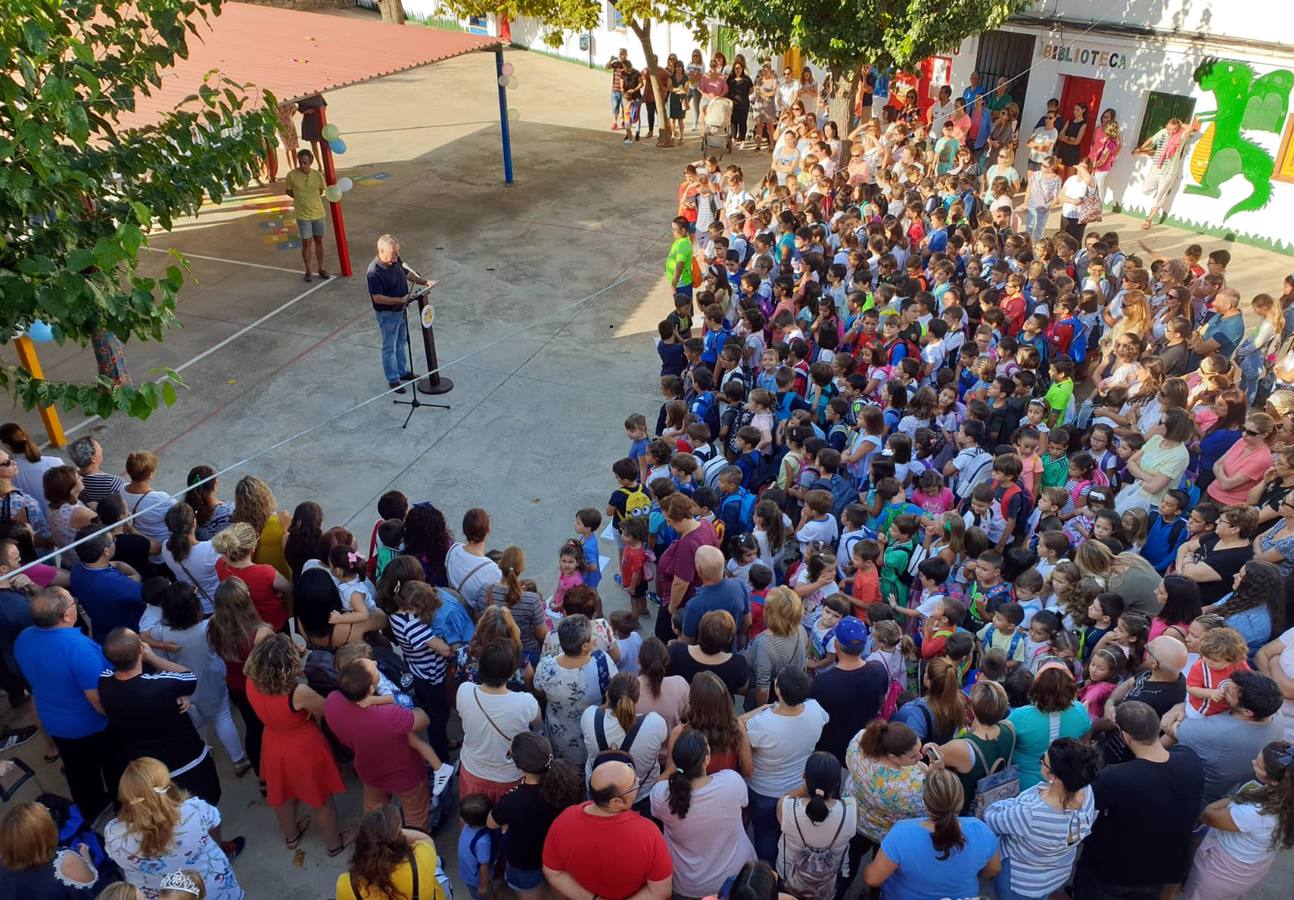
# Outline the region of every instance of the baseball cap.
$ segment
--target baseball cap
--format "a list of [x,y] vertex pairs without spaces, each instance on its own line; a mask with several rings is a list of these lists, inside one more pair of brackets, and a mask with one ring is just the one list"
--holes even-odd
[[866,642],[868,634],[867,626],[858,618],[853,616],[845,616],[837,625],[834,632],[834,639],[837,645],[851,652],[858,652],[862,650]]

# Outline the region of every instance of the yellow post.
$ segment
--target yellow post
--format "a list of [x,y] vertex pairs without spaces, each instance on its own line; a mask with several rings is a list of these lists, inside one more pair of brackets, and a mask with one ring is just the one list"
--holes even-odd
[[[43,380],[43,372],[33,343],[29,336],[23,334],[17,338],[15,342],[20,363],[26,368],[33,378]],[[66,445],[66,438],[56,409],[51,406],[40,410],[49,441],[53,447],[62,447]]]

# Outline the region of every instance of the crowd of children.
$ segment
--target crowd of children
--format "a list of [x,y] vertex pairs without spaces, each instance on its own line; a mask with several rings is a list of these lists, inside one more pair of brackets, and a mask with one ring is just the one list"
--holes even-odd
[[[1021,701],[1038,672],[1059,665],[1070,673],[1092,724],[1110,721],[1112,694],[1150,670],[1149,641],[1167,634],[1186,647],[1185,716],[1226,713],[1229,679],[1281,633],[1286,604],[1283,589],[1260,603],[1263,621],[1242,614],[1240,581],[1270,561],[1288,579],[1294,557],[1255,540],[1290,492],[1286,470],[1249,477],[1220,459],[1234,445],[1256,455],[1291,452],[1290,395],[1274,382],[1275,351],[1289,339],[1294,280],[1288,278],[1271,326],[1235,331],[1236,293],[1225,288],[1229,251],[1190,247],[1182,260],[1124,250],[1117,232],[1092,229],[1080,240],[1063,231],[1036,241],[1019,230],[1009,190],[936,177],[923,163],[923,145],[896,124],[878,138],[885,159],[904,159],[861,183],[833,165],[840,147],[822,144],[811,116],[781,132],[802,160],[748,190],[741,166],[708,159],[685,168],[670,264],[675,308],[658,326],[662,402],[652,431],[644,414],[626,419],[629,455],[613,467],[620,491],[634,500],[607,508],[625,541],[624,576],[656,604],[662,599],[633,562],[641,547],[661,560],[677,537],[660,503],[683,493],[724,550],[730,575],[751,591],[746,643],[763,632],[763,600],[783,584],[802,599],[807,672],[818,675],[834,664],[833,631],[849,616],[869,629],[867,660],[883,664],[892,682],[885,715],[922,690],[924,664],[941,656],[953,661],[963,690],[990,679]],[[1250,371],[1239,362],[1259,342],[1262,364]],[[1166,585],[1192,599],[1165,599]]]

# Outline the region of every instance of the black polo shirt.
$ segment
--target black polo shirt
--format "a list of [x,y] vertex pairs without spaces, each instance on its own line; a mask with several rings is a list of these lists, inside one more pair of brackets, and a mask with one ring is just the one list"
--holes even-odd
[[[399,257],[392,265],[385,265],[376,256],[370,264],[366,272],[368,290],[370,298],[374,295],[394,297],[406,297],[410,291],[407,273]],[[371,301],[375,311],[382,312],[399,311],[398,307],[384,305]]]

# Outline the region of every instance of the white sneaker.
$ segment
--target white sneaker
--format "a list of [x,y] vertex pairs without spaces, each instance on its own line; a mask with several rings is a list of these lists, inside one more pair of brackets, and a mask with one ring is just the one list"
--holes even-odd
[[434,797],[438,797],[442,794],[455,773],[457,762],[443,764],[433,772],[433,788],[432,792]]

